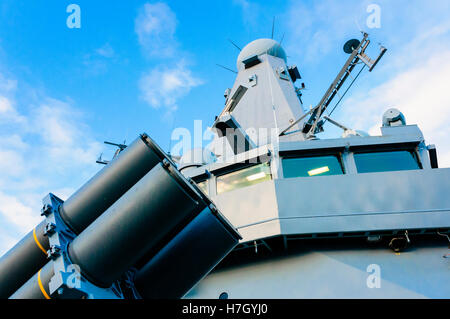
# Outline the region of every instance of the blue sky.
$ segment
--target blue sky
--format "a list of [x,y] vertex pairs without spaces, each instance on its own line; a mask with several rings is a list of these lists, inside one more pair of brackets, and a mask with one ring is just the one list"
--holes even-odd
[[[0,255],[4,252],[41,220],[39,213],[42,198],[50,191],[65,199],[100,168],[94,161],[101,152],[107,159],[114,150],[103,145],[103,141],[130,142],[140,133],[147,131],[165,150],[169,150],[171,131],[176,127],[193,128],[194,120],[202,120],[206,127],[223,108],[223,90],[233,85],[234,74],[217,67],[218,63],[234,69],[238,50],[226,40],[231,39],[240,47],[257,38],[270,37],[273,15],[276,19],[274,39],[281,40],[288,56],[288,64],[297,64],[307,88],[304,92],[305,106],[315,105],[348,57],[341,49],[346,40],[360,37],[361,28],[369,33],[372,40],[370,53],[375,57],[380,42],[389,50],[372,74],[365,71],[334,114],[335,118],[348,126],[378,134],[382,114],[388,107],[397,107],[404,113],[409,124],[419,124],[428,143],[436,143],[441,166],[450,166],[450,144],[449,140],[450,99],[447,93],[450,76],[450,3],[446,1],[257,1],[245,0],[223,1],[129,1],[43,0],[29,1],[3,0],[0,4]],[[66,26],[67,6],[72,3],[79,5],[81,12],[81,29],[71,29]],[[372,3],[380,7],[380,28],[369,28],[366,22],[371,13],[366,10]],[[340,132],[328,126],[327,137],[337,136]]]

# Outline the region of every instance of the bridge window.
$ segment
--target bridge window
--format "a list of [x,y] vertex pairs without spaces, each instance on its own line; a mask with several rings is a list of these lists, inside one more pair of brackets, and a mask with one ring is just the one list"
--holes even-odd
[[217,194],[219,194],[234,190],[240,188],[250,186],[264,181],[271,180],[271,175],[269,163],[263,163],[226,174],[225,175],[217,176],[216,180],[217,182]]
[[284,178],[303,177],[317,176],[332,175],[338,175],[344,173],[341,163],[339,155],[329,155],[327,156],[307,156],[309,157],[284,158],[282,162],[283,172]]
[[402,150],[400,151],[370,152],[371,153],[355,153],[354,158],[358,173],[377,172],[389,171],[410,170],[419,169],[421,168],[419,163],[415,151]]
[[196,183],[199,188],[206,194],[208,194],[207,183],[207,181],[201,181],[203,182],[198,182]]

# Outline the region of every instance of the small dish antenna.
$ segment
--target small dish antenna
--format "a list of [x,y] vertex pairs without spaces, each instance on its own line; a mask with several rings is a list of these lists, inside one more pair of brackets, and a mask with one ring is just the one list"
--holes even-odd
[[361,42],[357,39],[350,39],[352,40],[348,40],[344,45],[343,49],[345,53],[350,54],[356,49],[357,49],[360,43]]
[[[368,72],[371,72],[385,53],[387,49],[381,45],[381,51],[376,59],[371,59],[365,52],[370,42],[367,33],[363,33],[363,39],[360,41],[356,39],[352,39],[346,42],[343,48],[344,52],[350,55],[345,64],[341,69],[337,76],[328,89],[318,104],[309,112],[312,113],[307,121],[303,125],[302,131],[308,139],[311,138],[315,138],[314,134],[324,131],[322,127],[325,122],[321,118],[324,112],[336,95],[341,96],[330,114],[331,114],[353,84],[359,75],[366,66],[369,68]],[[359,72],[347,88],[342,96],[339,91],[350,74],[355,67],[361,61],[363,65]],[[309,113],[304,113],[300,119],[292,123],[279,134],[282,136]]]

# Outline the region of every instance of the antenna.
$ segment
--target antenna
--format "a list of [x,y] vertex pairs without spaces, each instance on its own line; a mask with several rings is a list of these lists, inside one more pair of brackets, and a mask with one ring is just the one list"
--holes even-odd
[[334,120],[327,116],[325,116],[323,117],[331,123],[345,131],[350,131],[353,130],[349,128],[340,123],[335,120]]
[[[315,137],[315,134],[323,131],[323,125],[327,120],[323,121],[321,118],[324,112],[336,95],[341,96],[329,116],[331,114],[353,84],[363,69],[367,66],[370,73],[385,53],[387,49],[382,46],[381,51],[376,59],[371,59],[365,52],[366,49],[370,42],[367,33],[363,33],[363,37],[362,42],[356,39],[352,39],[346,42],[344,46],[344,52],[350,54],[350,56],[320,101],[313,110],[314,110],[309,118],[303,125],[302,131],[306,136],[307,139]],[[363,66],[357,76],[353,80],[342,97],[339,93],[339,91],[350,74],[357,64],[362,62]],[[294,123],[298,123],[301,120],[297,120],[292,124],[282,131],[280,135],[284,135],[291,127],[292,129]]]
[[174,131],[175,125],[176,114],[177,113],[173,114],[172,119],[172,128],[170,133],[169,140],[168,155],[172,157],[171,150],[172,152],[172,132]]
[[105,159],[104,161],[102,157],[103,153],[101,153],[96,161],[96,163],[106,165],[110,162],[106,160]]
[[284,32],[281,39],[279,43],[280,45],[280,47],[283,41],[285,36],[285,32]]
[[[104,144],[115,146],[119,148],[121,152],[123,150],[128,146],[124,144],[120,144],[107,141],[104,141]],[[125,144],[125,141],[124,142]]]
[[275,20],[275,16],[273,17],[272,30],[271,39],[273,39],[274,33]]
[[359,23],[357,20],[356,16],[354,21],[357,27],[361,33],[365,33],[364,32]]
[[224,68],[224,69],[236,74],[239,73],[229,68],[222,65],[216,63],[216,65],[222,68]]
[[[108,141],[104,141],[104,144],[110,145],[118,147],[118,148],[115,152],[112,159],[113,159],[128,146],[124,143],[126,143],[126,140],[124,140],[123,144],[110,142]],[[103,153],[101,153],[99,157],[96,161],[96,163],[105,165],[109,163],[111,161],[107,160],[104,160],[102,157]]]
[[[352,81],[343,94],[333,108],[329,114],[330,117],[331,115],[342,100],[345,96],[348,91],[352,86],[353,84],[359,76],[365,67],[365,65],[364,64],[356,76]],[[325,117],[325,123],[327,119]]]
[[243,50],[238,46],[232,41],[232,40],[228,38],[227,40],[240,51]]

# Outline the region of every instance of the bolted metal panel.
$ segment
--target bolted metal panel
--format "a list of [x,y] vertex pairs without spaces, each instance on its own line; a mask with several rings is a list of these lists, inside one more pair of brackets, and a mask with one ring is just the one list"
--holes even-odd
[[194,218],[206,205],[200,196],[172,165],[165,160],[165,164],[157,165],[127,192],[103,214],[77,237],[70,245],[68,251],[71,261],[79,266],[83,275],[97,285],[104,287],[108,287],[125,271],[132,266],[146,254],[162,242],[169,235]]
[[211,209],[207,208],[190,223],[179,233],[142,268],[137,273],[135,283],[137,290],[143,299],[174,298],[180,298],[213,269],[237,244],[240,237],[237,231],[223,223],[223,216],[212,214]]

